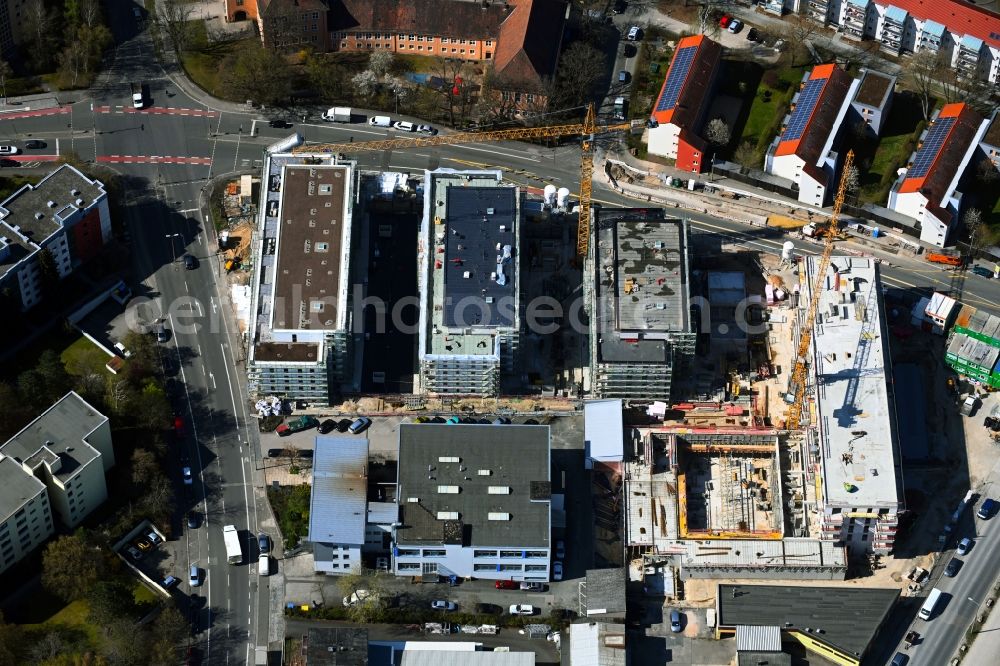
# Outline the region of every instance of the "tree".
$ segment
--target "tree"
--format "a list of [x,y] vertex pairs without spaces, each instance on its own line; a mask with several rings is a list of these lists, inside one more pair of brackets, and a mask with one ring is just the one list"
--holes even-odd
[[904,72],[904,78],[919,100],[924,119],[929,121],[934,105],[934,91],[938,81],[942,76],[943,59],[939,53],[928,50],[920,50],[914,54]]
[[363,623],[369,623],[376,619],[383,605],[383,596],[385,592],[385,586],[380,576],[365,572],[358,572],[340,576],[337,582],[339,590],[345,598],[350,597],[360,590],[365,590],[369,593],[365,598],[357,601],[349,607],[348,612],[352,622]]
[[234,97],[246,99],[261,105],[271,106],[289,98],[291,91],[291,74],[282,56],[261,46],[255,46],[230,57],[223,65],[222,86]]
[[708,123],[705,129],[705,139],[714,146],[718,147],[727,146],[731,139],[731,133],[729,127],[722,118],[715,118]]
[[751,169],[759,167],[761,157],[754,144],[749,141],[743,141],[737,148],[734,154],[734,160],[741,165],[741,173],[745,173]]
[[150,659],[153,664],[173,665],[177,663],[178,646],[183,644],[190,632],[190,624],[181,612],[172,604],[166,606],[152,625],[151,636],[151,650]]
[[175,507],[175,499],[172,485],[166,477],[158,473],[157,475],[147,480],[147,485],[139,503],[139,508],[143,514],[155,518],[169,518]]
[[354,75],[351,79],[352,86],[362,97],[366,99],[370,98],[378,91],[380,84],[378,76],[373,71],[366,69]]
[[60,357],[52,350],[44,350],[40,356],[34,368],[24,372],[18,377],[18,387],[21,399],[37,413],[47,408],[67,393],[71,385],[70,379],[63,366]]
[[0,440],[5,442],[18,431],[30,420],[30,416],[21,397],[12,385],[6,382],[0,382],[0,404],[5,405],[5,409],[0,410]]
[[43,552],[42,584],[52,593],[68,602],[83,598],[101,577],[104,562],[100,552],[88,545],[83,537],[79,533],[61,537],[48,543]]
[[845,188],[847,192],[856,192],[860,186],[860,173],[858,167],[853,163],[847,171],[842,176],[846,181]]
[[310,53],[307,57],[305,63],[305,69],[311,88],[319,92],[323,99],[327,101],[342,101],[345,95],[352,95],[350,88],[346,83],[343,67],[334,62],[330,61],[321,54]]
[[157,27],[165,36],[169,44],[178,54],[186,50],[192,40],[191,18],[193,10],[190,4],[176,0],[163,0],[157,4],[158,10],[155,14],[154,21]]
[[171,406],[163,388],[153,381],[148,381],[143,387],[141,392],[136,395],[131,402],[135,415],[135,424],[139,427],[146,430],[155,430],[163,428],[169,421],[171,414]]
[[29,35],[24,49],[33,70],[37,72],[46,70],[52,64],[55,53],[56,34],[55,27],[57,19],[56,9],[52,8],[46,8],[46,2],[31,2],[25,10],[25,34]]
[[160,468],[155,456],[152,452],[144,448],[138,448],[133,451],[131,459],[131,470],[130,479],[134,487],[138,490],[144,489],[147,485],[150,479],[157,475],[161,474]]
[[373,51],[369,57],[367,69],[378,77],[383,77],[387,75],[391,69],[394,61],[394,54],[389,51]]
[[6,60],[0,59],[0,92],[5,101],[7,96],[6,88],[7,78],[13,75],[13,70],[10,65]]
[[989,158],[982,158],[976,166],[976,179],[980,182],[986,185],[991,185],[996,183],[1000,178],[1000,167]]
[[0,664],[13,664],[18,663],[17,654],[17,648],[22,645],[22,631],[20,626],[16,624],[9,624],[5,622],[2,611],[0,611]]
[[107,630],[107,627],[119,618],[127,617],[134,609],[135,603],[132,591],[128,586],[119,581],[112,580],[108,581],[103,580],[95,583],[86,596],[89,609],[88,619],[92,624],[103,627]]
[[88,28],[93,28],[101,23],[101,5],[100,0],[79,0],[78,5],[79,22]]
[[136,636],[136,627],[132,619],[116,619],[106,630],[106,638],[104,644],[104,654],[112,664],[141,664],[147,661],[148,643],[145,636],[140,637]]
[[971,252],[973,255],[979,246],[981,227],[983,220],[982,212],[976,208],[969,208],[964,213],[962,219],[967,231],[969,244]]
[[576,42],[568,47],[561,57],[556,75],[554,94],[554,108],[569,108],[582,106],[593,97],[595,85],[605,72],[606,66],[606,55],[587,43]]

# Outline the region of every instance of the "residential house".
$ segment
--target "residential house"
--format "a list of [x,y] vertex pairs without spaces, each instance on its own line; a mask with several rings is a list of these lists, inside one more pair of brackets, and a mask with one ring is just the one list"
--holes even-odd
[[862,69],[860,73],[860,84],[857,88],[851,100],[851,107],[856,116],[851,119],[851,123],[864,122],[872,134],[879,135],[891,108],[896,81],[896,77],[872,70]]
[[957,189],[964,174],[990,124],[964,103],[951,103],[937,111],[930,124],[921,137],[916,151],[911,156],[905,171],[891,187],[888,203],[889,208],[917,220],[920,226],[920,240],[942,248],[950,241],[950,232],[955,229],[960,219],[962,193]]
[[330,49],[330,34],[328,24],[331,0],[226,0],[226,21],[237,21],[250,20],[256,23],[263,43],[270,48],[289,49],[308,47],[324,52]]
[[71,165],[62,165],[36,184],[26,184],[0,203],[0,287],[7,296],[14,299],[23,312],[41,302],[44,277],[39,255],[45,250],[51,253],[59,279],[64,279],[82,264],[98,255],[112,235],[107,195],[103,183],[90,179]]
[[74,392],[70,392],[16,434],[0,447],[0,516],[5,516],[0,527],[0,571],[10,566],[50,536],[53,531],[51,512],[55,512],[64,527],[73,528],[108,498],[105,474],[115,465],[109,420]]
[[366,538],[368,440],[363,437],[318,435],[315,439],[308,539],[314,550],[314,572],[335,575],[360,571],[362,564],[361,552]]
[[491,74],[491,93],[499,95],[506,106],[518,113],[546,109],[551,85],[555,75],[563,40],[564,27],[569,15],[569,5],[561,0],[517,0],[500,26],[499,36]]
[[712,156],[708,154],[709,144],[703,136],[704,125],[708,122],[707,114],[711,105],[721,63],[721,45],[702,35],[683,37],[678,43],[652,113],[652,126],[648,133],[648,153],[676,160],[677,169],[700,173],[710,169]]

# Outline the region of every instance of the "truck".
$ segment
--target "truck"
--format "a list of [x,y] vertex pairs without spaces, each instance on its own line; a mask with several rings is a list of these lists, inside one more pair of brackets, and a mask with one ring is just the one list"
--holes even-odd
[[931,619],[935,609],[942,595],[941,589],[933,588],[925,601],[918,614],[920,618],[926,621]]
[[348,123],[352,122],[352,107],[332,107],[322,114],[322,119],[329,122],[333,122]]
[[626,102],[625,97],[621,96],[617,96],[614,101],[614,119],[619,120],[624,120],[626,113]]
[[144,100],[143,87],[141,83],[132,82],[130,87],[132,96],[133,105],[135,109],[142,109],[144,106]]
[[958,267],[964,263],[961,255],[937,253],[930,253],[925,255],[927,260],[932,263],[937,263],[945,265]]
[[283,437],[312,428],[319,427],[319,421],[315,417],[309,416],[302,416],[282,424],[275,429],[279,437]]
[[230,564],[238,564],[242,563],[243,557],[242,549],[240,543],[238,533],[234,525],[225,525],[223,529],[224,540],[227,554],[227,559]]

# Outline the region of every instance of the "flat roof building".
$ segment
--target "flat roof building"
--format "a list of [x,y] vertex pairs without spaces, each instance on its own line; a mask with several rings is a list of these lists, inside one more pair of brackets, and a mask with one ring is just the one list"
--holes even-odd
[[569,624],[569,663],[573,666],[625,666],[630,663],[627,652],[626,634],[624,624],[591,621]]
[[502,183],[500,171],[456,171],[441,169],[427,173],[425,179],[425,206],[421,235],[423,242],[418,261],[419,281],[423,300],[420,315],[419,338],[420,392],[438,395],[495,395],[500,392],[502,377],[513,375],[520,330],[520,194],[518,188]]
[[941,248],[951,241],[950,234],[958,224],[962,209],[962,193],[958,190],[960,182],[990,124],[964,103],[954,103],[946,105],[938,111],[921,137],[917,149],[911,156],[906,170],[894,183],[889,193],[888,207],[920,222],[920,240]]
[[895,406],[888,379],[891,375],[886,327],[882,310],[880,274],[874,258],[834,256],[825,275],[817,276],[819,257],[811,256],[806,258],[802,310],[809,304],[813,289],[821,289],[812,336],[812,369],[818,389],[816,393],[816,438],[810,447],[821,469],[821,537],[844,543],[850,552],[886,554],[892,552],[901,504],[901,493],[898,475],[900,458]]
[[18,461],[0,453],[0,575],[46,541],[54,532],[50,503],[45,483],[26,471]]
[[400,508],[399,521],[394,529],[393,571],[400,576],[451,576],[496,580],[523,580],[548,581],[551,549],[551,516],[550,435],[548,426],[448,424],[403,424],[399,428],[398,499]]
[[308,538],[314,549],[314,569],[317,573],[342,574],[357,572],[362,567],[361,552],[365,542],[367,513],[367,487],[368,439],[363,437],[318,435],[315,439]]
[[705,172],[711,166],[711,158],[707,153],[709,145],[703,136],[703,130],[706,123],[721,65],[721,46],[704,35],[682,37],[678,43],[652,113],[655,126],[648,130],[648,150],[650,154],[676,159],[676,168],[697,173]]
[[[860,664],[881,632],[884,623],[900,595],[899,589],[754,585],[739,585],[719,584],[716,599],[718,636],[740,636],[740,628],[778,628],[784,639],[800,643],[808,650],[839,664]],[[773,648],[773,629],[772,636],[758,635],[759,647]],[[755,647],[752,641],[741,645],[746,648]],[[755,638],[751,631],[746,638]]]
[[896,77],[869,69],[862,69],[860,73],[860,83],[857,87],[851,100],[851,106],[856,115],[854,120],[861,119],[875,136],[879,135],[891,108],[896,81]]
[[[11,532],[5,536],[0,531],[0,551],[9,543],[15,552],[9,557],[0,554],[0,567],[6,568],[28,553],[52,533],[51,509],[55,512],[64,526],[74,528],[106,499],[108,494],[105,475],[115,464],[109,420],[72,390],[0,447],[0,485],[5,489],[0,494],[0,516],[7,515],[7,521],[14,520],[20,530],[26,514],[37,513],[39,529],[31,531],[24,536]],[[38,481],[43,485],[47,493],[44,499],[40,496]]]
[[596,213],[596,243],[594,268],[587,276],[586,292],[589,303],[591,356],[590,389],[594,397],[670,402],[674,369],[685,367],[693,354],[696,334],[691,314],[687,221],[667,217],[662,209],[602,209]]
[[338,164],[334,156],[267,152],[265,159],[257,238],[249,335],[248,374],[249,391],[252,396],[272,395],[328,405],[338,383],[349,375],[350,340],[349,289],[354,181],[354,164]]

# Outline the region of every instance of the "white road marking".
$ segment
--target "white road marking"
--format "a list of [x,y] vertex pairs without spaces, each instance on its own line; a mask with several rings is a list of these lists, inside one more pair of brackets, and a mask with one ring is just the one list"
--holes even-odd
[[541,159],[519,154],[512,154],[503,152],[494,148],[490,149],[484,148],[479,148],[466,144],[455,144],[451,147],[486,153],[525,161],[540,162]]

